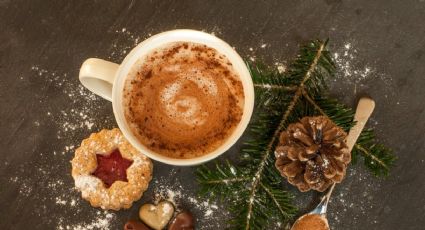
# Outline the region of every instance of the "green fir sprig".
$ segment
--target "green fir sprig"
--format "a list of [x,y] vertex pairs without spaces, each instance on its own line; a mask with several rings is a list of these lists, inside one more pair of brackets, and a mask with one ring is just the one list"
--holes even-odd
[[[298,212],[293,203],[293,197],[289,192],[285,191],[282,178],[274,166],[275,159],[274,149],[277,144],[279,135],[290,123],[299,121],[303,116],[326,115],[347,132],[353,125],[354,111],[328,96],[326,81],[335,75],[335,66],[330,54],[326,47],[328,41],[315,40],[300,48],[300,53],[285,73],[280,73],[276,70],[260,64],[248,63],[255,89],[256,101],[256,108],[249,127],[249,139],[245,141],[240,154],[241,159],[237,164],[216,162],[215,167],[200,166],[197,172],[197,177],[201,187],[201,194],[215,198],[219,198],[227,203],[233,217],[229,222],[231,229],[268,229],[272,221],[278,219],[283,223],[287,222]],[[361,156],[367,168],[376,176],[387,175],[395,160],[390,150],[381,144],[377,144],[371,128],[362,132],[352,151],[354,163]]]

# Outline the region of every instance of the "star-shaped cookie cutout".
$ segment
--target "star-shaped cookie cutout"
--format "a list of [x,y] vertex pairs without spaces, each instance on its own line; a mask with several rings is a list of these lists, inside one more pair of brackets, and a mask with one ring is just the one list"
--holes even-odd
[[111,153],[106,155],[104,154],[96,154],[97,162],[97,166],[96,170],[92,174],[92,175],[102,180],[106,188],[108,188],[116,181],[121,181],[128,182],[126,170],[131,166],[132,162],[133,161],[123,158],[119,150],[120,149],[114,149]]

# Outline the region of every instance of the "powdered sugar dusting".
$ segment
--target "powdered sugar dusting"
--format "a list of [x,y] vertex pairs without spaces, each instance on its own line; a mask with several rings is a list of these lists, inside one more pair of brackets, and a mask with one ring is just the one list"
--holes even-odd
[[83,196],[87,196],[89,194],[84,194],[85,193],[92,193],[96,192],[96,188],[100,185],[98,184],[102,182],[97,178],[93,176],[89,175],[83,175],[75,178],[75,187],[83,192],[83,194]]
[[[74,70],[72,74],[52,69],[47,69],[37,63],[29,68],[28,75],[23,75],[18,78],[23,85],[34,84],[41,85],[40,89],[33,95],[39,99],[40,104],[35,106],[40,112],[31,123],[38,129],[48,129],[47,135],[52,135],[53,138],[39,137],[36,132],[31,139],[37,138],[33,150],[41,152],[32,153],[33,160],[15,166],[16,174],[7,179],[8,186],[17,189],[18,193],[14,205],[25,208],[27,200],[31,198],[31,204],[38,207],[31,213],[38,217],[43,226],[54,226],[58,229],[122,229],[122,224],[113,213],[99,211],[91,207],[89,203],[81,198],[81,193],[74,188],[74,182],[71,176],[69,160],[73,157],[74,150],[79,146],[82,139],[101,128],[109,128],[116,126],[111,108],[110,102],[100,98],[83,87],[78,80],[78,72]],[[112,44],[111,49],[117,51],[112,60],[120,61],[125,55],[122,48]],[[50,152],[42,152],[38,146],[49,146]],[[84,180],[76,182],[88,187],[91,183],[83,183]],[[121,45],[125,42],[115,41]],[[54,137],[58,141],[51,141]],[[139,164],[136,159],[134,165]],[[6,160],[5,165],[10,164]],[[44,142],[49,139],[49,143]]]
[[[349,229],[359,221],[364,218],[368,219],[368,223],[373,223],[379,229],[378,216],[376,215],[368,215],[377,206],[382,206],[375,202],[373,194],[377,194],[380,189],[380,183],[376,183],[371,177],[370,173],[361,168],[350,168],[346,177],[341,186],[337,186],[334,194],[330,201],[328,215],[329,222],[331,226],[331,229],[336,229],[335,226],[342,229]],[[359,194],[354,194],[351,192],[353,188],[358,186],[362,183],[363,192]],[[349,223],[341,222],[341,216],[350,216],[353,220]]]
[[201,215],[196,218],[197,225],[204,229],[219,229],[223,228],[225,221],[229,215],[225,209],[219,209],[220,204],[215,201],[206,200],[197,196],[194,192],[183,187],[178,178],[183,178],[178,176],[176,171],[172,170],[169,175],[159,178],[152,183],[152,186],[154,190],[154,203],[157,203],[163,200],[167,200],[175,205],[177,213],[183,210],[187,210],[187,207],[190,207],[189,211]]
[[111,223],[116,220],[116,216],[114,213],[110,213],[106,211],[100,212],[102,211],[97,211],[96,213],[96,217],[91,221],[90,222],[73,225],[66,224],[63,222],[65,222],[64,218],[61,218],[57,227],[55,228],[58,230],[88,230],[92,229],[107,230],[114,229],[112,228],[111,227]]
[[[116,229],[113,224],[118,220],[115,214],[104,211],[98,211],[95,209],[91,208],[89,204],[81,199],[81,195],[73,188],[72,184],[65,183],[63,180],[59,179],[54,180],[47,170],[40,168],[36,174],[40,179],[39,184],[46,188],[49,192],[49,196],[43,196],[38,192],[40,191],[34,192],[31,181],[25,178],[11,177],[9,181],[13,184],[20,184],[21,186],[20,192],[18,197],[18,201],[25,197],[31,196],[34,200],[35,198],[39,204],[35,204],[38,208],[34,210],[34,215],[39,216],[44,225],[55,227],[60,230],[81,230],[92,229],[111,230]],[[85,187],[91,184],[83,179],[77,183],[84,184]],[[55,206],[62,211],[59,212],[55,212]],[[41,178],[50,178],[50,180],[44,180]],[[83,221],[81,221],[81,217],[84,217]],[[90,208],[86,209],[88,205]]]
[[349,78],[356,83],[358,83],[370,77],[373,77],[373,75],[376,71],[372,69],[369,65],[365,65],[360,67],[355,64],[358,50],[352,47],[351,43],[346,43],[342,51],[337,52],[333,53],[333,57],[335,62],[337,66],[340,71],[339,77]]
[[35,65],[30,68],[36,75],[43,77],[47,84],[50,85],[58,90],[62,93],[62,97],[67,101],[58,108],[52,108],[52,111],[47,111],[45,115],[51,119],[59,128],[57,131],[57,139],[63,140],[70,143],[61,151],[62,155],[69,151],[73,151],[75,146],[79,144],[79,142],[74,140],[75,134],[82,130],[88,132],[97,128],[96,123],[99,123],[96,112],[106,102],[88,90],[81,85],[76,78],[76,76],[70,76],[66,73],[59,73],[55,71],[51,71]]
[[[30,67],[29,75],[20,77],[22,83],[38,81],[42,86],[35,96],[40,98],[40,105],[37,105],[43,118],[38,117],[32,122],[37,129],[45,128],[51,130],[51,135],[58,140],[45,143],[46,139],[40,138],[34,147],[36,151],[38,145],[44,145],[51,146],[52,151],[35,153],[35,160],[23,163],[17,167],[16,174],[9,179],[10,186],[16,187],[19,193],[14,204],[24,206],[28,199],[32,199],[31,204],[39,207],[33,211],[33,215],[38,216],[41,223],[46,226],[57,226],[57,229],[116,229],[114,222],[116,218],[115,214],[99,212],[95,209],[91,208],[89,204],[81,199],[81,194],[74,188],[74,184],[70,174],[69,161],[73,156],[73,152],[79,145],[83,137],[92,132],[99,127],[109,126],[113,118],[112,112],[107,119],[100,119],[99,113],[108,102],[101,99],[83,87],[79,82],[77,76],[53,70],[46,69],[38,65]],[[54,97],[46,97],[45,91],[54,91]],[[36,138],[37,133],[33,133]]]
[[362,59],[358,57],[360,56],[361,51],[356,48],[356,42],[353,41],[349,42],[345,42],[343,46],[341,47],[334,48],[335,52],[331,54],[336,65],[336,78],[334,79],[334,83],[337,83],[339,87],[347,87],[352,88],[353,94],[357,94],[359,90],[365,87],[370,81],[374,81],[378,80],[386,86],[386,87],[381,90],[387,95],[390,94],[394,94],[394,90],[392,90],[394,84],[391,77],[381,73],[378,69],[374,67],[373,63],[364,63]]
[[166,203],[164,203],[163,209],[164,213],[163,211],[163,216],[164,216],[171,211],[173,211],[173,209],[174,209],[172,204]]

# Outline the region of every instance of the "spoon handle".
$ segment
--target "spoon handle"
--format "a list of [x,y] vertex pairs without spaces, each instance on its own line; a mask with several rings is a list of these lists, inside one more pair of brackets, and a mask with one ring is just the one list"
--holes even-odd
[[[371,98],[364,97],[359,100],[354,117],[354,121],[357,123],[351,128],[347,137],[347,145],[350,152],[353,148],[358,138],[366,123],[373,111],[375,107],[375,103]],[[327,193],[322,199],[320,203],[317,206],[311,213],[321,214],[325,214],[327,210],[327,206],[331,195],[336,184],[335,182],[330,188]]]
[[351,128],[347,137],[347,145],[349,149],[350,153],[354,146],[367,121],[372,113],[375,107],[375,103],[372,99],[365,97],[364,97],[359,100],[355,115],[354,116],[354,121],[356,121],[356,124]]
[[329,189],[325,196],[321,199],[320,203],[317,205],[315,209],[310,212],[310,214],[326,214],[327,210],[327,208],[329,201],[331,195],[335,187],[336,183],[333,183],[331,187]]

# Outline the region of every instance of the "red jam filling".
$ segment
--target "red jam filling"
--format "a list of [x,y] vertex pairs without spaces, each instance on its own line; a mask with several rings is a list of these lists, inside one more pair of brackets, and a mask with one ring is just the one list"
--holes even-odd
[[91,174],[102,180],[107,189],[116,181],[121,181],[128,182],[127,177],[126,171],[133,162],[124,158],[123,158],[119,150],[120,149],[114,149],[110,154],[106,155],[100,154],[96,154],[97,162],[97,169]]

